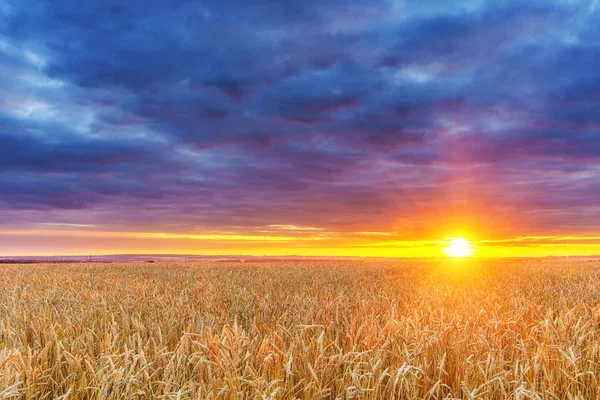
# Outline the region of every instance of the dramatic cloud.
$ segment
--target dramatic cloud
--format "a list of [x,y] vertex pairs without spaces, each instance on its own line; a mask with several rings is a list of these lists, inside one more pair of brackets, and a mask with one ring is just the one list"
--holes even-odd
[[41,224],[68,224],[106,231],[193,233],[214,232],[259,233],[264,226],[309,227],[347,238],[355,232],[390,232],[402,239],[435,240],[457,229],[493,239],[527,236],[599,236],[600,202],[600,16],[594,0],[438,2],[405,0],[257,1],[92,1],[0,0],[0,123],[0,227],[37,227]]

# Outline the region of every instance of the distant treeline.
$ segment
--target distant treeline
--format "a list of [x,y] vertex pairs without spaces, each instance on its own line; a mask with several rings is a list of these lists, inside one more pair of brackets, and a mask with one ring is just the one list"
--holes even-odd
[[43,263],[43,261],[33,260],[0,260],[0,264],[30,264]]
[[32,260],[26,259],[28,260],[18,259],[0,259],[0,264],[66,264],[81,263],[98,262],[107,263],[111,263],[114,261],[106,260],[95,260],[91,261],[87,260]]

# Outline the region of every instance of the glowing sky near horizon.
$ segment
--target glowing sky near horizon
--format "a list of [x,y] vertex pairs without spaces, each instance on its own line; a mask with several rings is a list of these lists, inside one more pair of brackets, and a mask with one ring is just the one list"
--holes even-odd
[[465,237],[474,245],[474,256],[600,255],[600,13],[596,0],[516,1],[331,0],[107,1],[0,0],[0,256],[57,254],[168,253],[286,255],[439,256],[450,237]]

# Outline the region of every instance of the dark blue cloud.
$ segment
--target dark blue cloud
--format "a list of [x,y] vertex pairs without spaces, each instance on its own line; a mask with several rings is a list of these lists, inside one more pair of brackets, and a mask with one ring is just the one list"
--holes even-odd
[[[597,229],[589,221],[600,218],[597,202],[600,155],[600,78],[599,14],[593,1],[444,2],[379,0],[375,1],[172,1],[35,1],[0,2],[0,74],[9,78],[0,81],[0,210],[30,210],[23,222],[36,222],[35,209],[54,210],[53,218],[78,222],[81,209],[115,227],[121,224],[196,227],[260,226],[262,222],[390,230],[395,220],[420,219],[441,204],[461,210],[467,202],[455,183],[474,188],[472,203],[494,215],[516,215],[529,230],[571,228],[586,231]],[[572,223],[559,216],[564,209]],[[140,203],[151,216],[139,212]]]

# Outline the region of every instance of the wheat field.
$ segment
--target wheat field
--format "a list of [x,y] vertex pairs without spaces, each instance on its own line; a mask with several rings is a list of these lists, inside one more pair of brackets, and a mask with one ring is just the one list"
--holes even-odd
[[583,261],[526,260],[472,261],[312,262],[246,264],[236,263],[169,263],[0,265],[0,399],[501,399],[598,399],[600,395],[600,262]]

